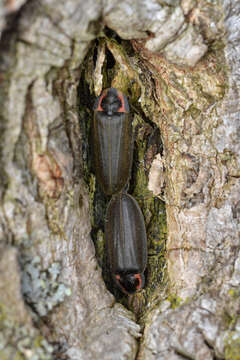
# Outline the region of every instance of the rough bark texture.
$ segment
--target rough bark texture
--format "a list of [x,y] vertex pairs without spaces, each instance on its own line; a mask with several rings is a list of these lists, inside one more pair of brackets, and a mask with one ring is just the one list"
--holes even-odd
[[[220,2],[163,0],[119,1],[27,0],[0,2],[1,55],[0,114],[1,133],[0,154],[1,169],[0,246],[0,355],[1,359],[196,359],[240,359],[240,255],[239,251],[240,175],[239,113],[240,5],[238,0]],[[146,289],[127,300],[111,288],[110,276],[104,269],[107,265],[103,254],[104,242],[101,225],[108,200],[101,195],[90,169],[88,140],[91,116],[91,101],[108,85],[117,87],[129,96],[134,114],[133,123],[136,135],[133,171],[129,190],[137,199],[144,213],[148,234],[149,256]],[[167,219],[167,242],[165,251],[165,210],[161,199],[165,200]],[[104,278],[114,297],[107,289],[98,263],[102,264]],[[92,226],[97,258],[91,236]]]

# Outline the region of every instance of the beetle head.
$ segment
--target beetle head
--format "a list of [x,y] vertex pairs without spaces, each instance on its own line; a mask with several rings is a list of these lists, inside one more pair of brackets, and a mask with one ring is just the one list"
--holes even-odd
[[115,113],[122,113],[129,112],[129,107],[128,102],[126,97],[123,93],[118,90],[114,88],[108,88],[103,91],[101,95],[97,98],[94,106],[94,110],[101,111],[105,113],[109,116],[111,116]]
[[144,275],[140,273],[134,273],[129,271],[127,272],[120,272],[116,274],[115,275],[115,280],[119,288],[126,294],[132,294],[138,291],[142,288],[143,288],[145,280]]
[[114,91],[111,89],[110,88],[106,95],[102,100],[101,104],[102,108],[105,113],[110,116],[117,112],[121,107],[121,101],[119,97],[117,95],[116,91]]

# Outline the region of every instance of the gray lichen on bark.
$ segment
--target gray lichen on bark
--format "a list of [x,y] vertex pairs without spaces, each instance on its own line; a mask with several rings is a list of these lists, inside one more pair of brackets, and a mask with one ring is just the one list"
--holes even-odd
[[[212,2],[143,0],[139,1],[106,1],[43,0],[26,2],[13,22],[11,32],[7,29],[2,35],[1,72],[1,178],[0,267],[0,327],[1,331],[0,358],[46,359],[64,357],[71,359],[134,359],[137,355],[139,359],[212,359],[216,357],[237,360],[240,352],[239,314],[239,202],[239,37],[239,18],[240,10],[238,1]],[[120,87],[130,95],[135,114],[134,125],[136,132],[136,160],[130,189],[142,207],[148,229],[150,250],[148,282],[145,292],[130,299],[128,306],[132,309],[142,309],[141,325],[145,328],[139,347],[140,328],[133,314],[115,300],[104,284],[91,237],[92,204],[96,204],[94,179],[85,160],[84,145],[86,141],[81,125],[89,126],[91,114],[89,105],[84,107],[84,92],[79,91],[79,81],[83,73],[87,75],[83,80],[92,98],[111,78],[111,85]],[[161,253],[167,260],[167,273],[163,261],[154,255],[164,243],[165,231],[159,229],[160,218],[165,216],[162,204],[151,192],[154,187],[154,195],[166,201],[168,235],[166,252]],[[150,136],[153,123],[160,129],[164,150],[157,154],[145,139]],[[7,16],[9,3],[16,12],[25,1],[1,3],[2,19]],[[35,312],[30,312],[24,303],[20,290],[19,266],[16,259],[20,257],[22,286],[25,299]],[[116,64],[109,70],[104,60],[104,51],[110,51]],[[121,38],[111,39],[104,28],[105,24]],[[98,52],[94,50],[96,37],[100,37]],[[96,75],[91,74],[95,66],[94,59],[97,52]],[[102,232],[98,231],[99,243],[103,240]],[[54,349],[44,338],[57,345]],[[151,240],[160,236],[162,242]],[[24,332],[24,344],[19,340]],[[159,166],[160,171],[156,171],[156,160]],[[12,283],[7,287],[7,278]],[[16,328],[21,329],[12,336]]]
[[[167,205],[169,235],[168,240],[168,270],[172,286],[185,304],[174,310],[167,301],[165,307],[155,309],[149,316],[149,323],[146,327],[140,353],[140,359],[180,359],[184,357],[195,359],[211,359],[216,358],[238,359],[240,348],[239,318],[237,313],[239,308],[239,281],[236,277],[239,261],[239,122],[239,75],[239,33],[236,16],[240,12],[239,3],[224,2],[223,10],[225,14],[226,44],[224,52],[228,67],[227,78],[223,84],[227,87],[219,98],[214,90],[215,99],[206,110],[192,112],[193,123],[185,117],[185,123],[191,131],[192,140],[189,144],[183,136],[178,143],[178,150],[189,157],[186,170],[177,153],[170,154],[171,162],[165,159],[172,168],[167,188],[166,198],[178,203]],[[191,180],[186,190],[183,172],[192,167]],[[194,130],[199,118],[201,122],[201,132]],[[179,126],[176,122],[174,131],[179,133]],[[207,80],[208,94],[211,83]],[[184,182],[179,184],[182,175]],[[178,168],[179,160],[182,165]],[[178,184],[174,181],[178,177]],[[207,115],[207,121],[203,118]]]
[[[133,316],[119,305],[114,303],[113,297],[106,290],[94,256],[94,249],[90,236],[90,225],[88,207],[88,195],[82,179],[77,179],[76,175],[79,169],[75,170],[73,152],[77,157],[80,138],[77,109],[78,68],[86,53],[90,41],[94,36],[95,27],[88,26],[90,22],[94,23],[100,16],[100,5],[96,1],[78,4],[74,1],[62,2],[44,1],[31,3],[24,10],[18,24],[18,37],[13,39],[11,44],[13,48],[5,51],[2,63],[2,74],[5,80],[2,87],[2,107],[1,120],[4,133],[1,145],[5,187],[3,193],[1,210],[3,222],[2,226],[4,239],[12,242],[19,250],[19,256],[27,255],[33,262],[36,256],[40,257],[42,270],[51,268],[53,263],[60,263],[62,270],[59,281],[71,289],[72,294],[48,316],[48,321],[54,329],[59,324],[51,335],[51,340],[60,343],[64,352],[70,358],[96,358],[107,350],[108,356],[115,351],[116,345],[111,341],[107,347],[104,346],[106,333],[114,333],[114,339],[122,339],[118,347],[119,356],[125,353],[135,354],[136,350],[136,339],[139,335],[139,326],[133,322]],[[48,286],[45,298],[43,293],[39,301],[45,301],[45,309],[49,308],[48,301],[51,297],[53,288],[46,281],[44,286]],[[27,299],[31,305],[31,294],[29,290]],[[62,295],[56,300],[56,304],[61,304]],[[32,303],[37,301],[33,290]],[[3,348],[1,356],[5,356],[7,349]],[[34,309],[42,314],[37,304]],[[36,282],[43,279],[37,276]],[[23,272],[28,270],[23,265]]]

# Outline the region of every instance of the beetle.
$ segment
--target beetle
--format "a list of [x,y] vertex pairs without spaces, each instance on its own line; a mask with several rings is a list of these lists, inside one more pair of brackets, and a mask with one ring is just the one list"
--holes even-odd
[[104,90],[96,100],[94,106],[94,113],[92,131],[92,142],[95,172],[98,181],[103,191],[107,195],[112,195],[122,190],[126,185],[129,179],[132,165],[133,149],[133,144],[132,123],[129,109],[129,105],[126,96],[121,92],[114,88],[109,88]]
[[147,239],[144,219],[140,208],[136,200],[130,195],[125,192],[120,192],[112,197],[107,209],[105,224],[105,231],[108,259],[113,279],[119,288],[126,294],[132,294],[144,287],[145,280],[144,273],[147,262]]

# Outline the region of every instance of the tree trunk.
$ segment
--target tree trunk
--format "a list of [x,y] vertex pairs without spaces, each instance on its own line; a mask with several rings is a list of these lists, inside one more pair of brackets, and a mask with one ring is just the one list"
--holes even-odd
[[[0,219],[0,359],[175,359],[240,359],[240,257],[239,253],[240,177],[239,107],[240,5],[238,0],[219,2],[177,0],[105,1],[16,0],[0,3],[1,57],[1,103],[0,192],[1,196]],[[144,215],[148,239],[148,261],[145,290],[127,297],[114,288],[105,253],[104,216],[110,198],[103,195],[95,179],[91,150],[91,119],[94,100],[105,87],[116,87],[128,96],[132,111],[135,139],[133,168],[128,190],[138,202]]]

